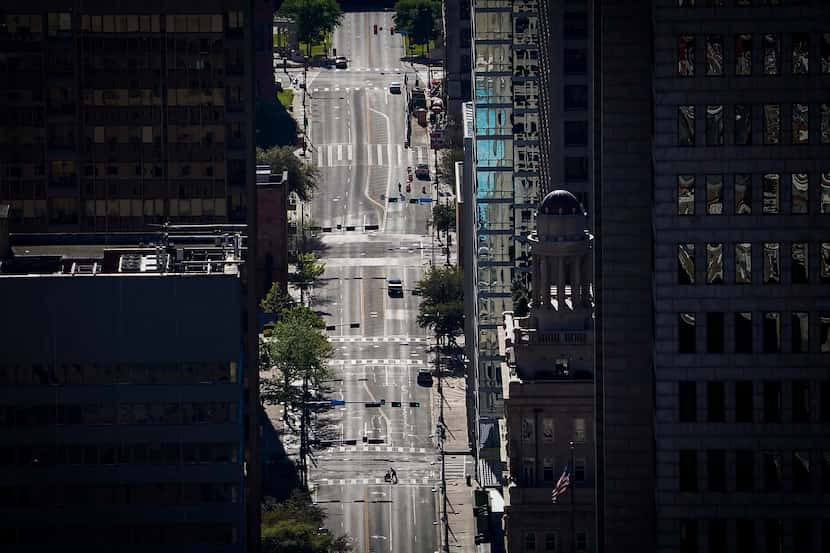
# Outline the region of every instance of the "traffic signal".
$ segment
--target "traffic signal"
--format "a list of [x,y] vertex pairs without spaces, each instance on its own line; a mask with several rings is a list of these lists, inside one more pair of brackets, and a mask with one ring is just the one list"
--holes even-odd
[[412,407],[420,407],[420,402],[409,402],[409,406]]
[[390,35],[394,35],[395,31],[395,27],[390,27]]
[[376,23],[373,27],[373,32],[376,36],[378,32],[378,26]]
[[395,401],[391,402],[391,406],[394,407],[401,407],[401,402],[397,401],[398,402]]

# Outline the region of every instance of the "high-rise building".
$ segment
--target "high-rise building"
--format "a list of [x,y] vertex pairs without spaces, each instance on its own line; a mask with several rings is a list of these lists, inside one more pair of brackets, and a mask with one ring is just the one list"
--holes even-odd
[[588,551],[596,542],[595,506],[594,379],[594,332],[592,286],[592,237],[588,230],[584,209],[575,196],[564,190],[557,190],[547,194],[540,204],[536,219],[538,231],[530,235],[533,280],[529,315],[505,312],[505,331],[499,345],[505,361],[501,366],[505,417],[502,422],[502,448],[506,471],[509,475],[504,487],[505,514],[504,523],[507,551]]
[[243,552],[252,546],[246,510],[259,496],[249,492],[246,451],[250,448],[245,405],[251,368],[247,361],[243,311],[245,295],[240,269],[246,251],[241,233],[207,234],[200,228],[194,233],[173,231],[144,236],[141,244],[122,235],[93,240],[94,235],[11,236],[11,248],[0,249],[0,300],[5,314],[0,319],[0,391],[0,542],[4,551],[41,551],[47,547],[94,551],[166,550]]
[[502,313],[512,308],[511,293],[514,281],[525,284],[529,265],[529,245],[527,238],[534,225],[533,217],[539,198],[539,47],[538,2],[534,0],[477,0],[472,7],[473,47],[473,100],[475,135],[471,145],[475,168],[471,189],[466,197],[476,217],[465,226],[475,231],[475,253],[465,270],[475,275],[477,293],[470,300],[475,323],[469,327],[467,340],[477,345],[473,368],[478,374],[477,388],[479,421],[477,455],[482,458],[499,461],[498,419],[502,416],[500,360],[498,345],[498,329],[503,323]]
[[470,100],[472,87],[471,82],[471,45],[472,41],[471,22],[471,8],[472,0],[444,0],[443,6],[444,65],[446,104],[448,114],[458,119],[460,125],[462,104]]
[[[253,134],[254,64],[252,0],[219,0],[170,2],[27,2],[16,0],[4,3],[0,26],[0,202],[9,203],[11,232],[99,232],[144,231],[169,219],[178,223],[244,223],[253,187]],[[262,44],[270,33],[262,23],[256,29]]]

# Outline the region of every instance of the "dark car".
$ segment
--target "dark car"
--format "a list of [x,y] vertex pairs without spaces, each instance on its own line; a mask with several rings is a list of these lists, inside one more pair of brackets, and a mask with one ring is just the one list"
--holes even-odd
[[348,65],[348,61],[346,57],[340,56],[339,56],[335,58],[335,67],[338,69],[346,69]]
[[403,288],[401,280],[397,278],[390,278],[387,280],[388,288],[388,293],[389,297],[393,297],[400,298],[404,296]]
[[431,386],[433,383],[433,377],[429,368],[421,368],[418,373],[416,380],[418,384],[426,386]]
[[429,180],[430,174],[429,165],[424,163],[420,163],[416,166],[415,175],[419,180]]

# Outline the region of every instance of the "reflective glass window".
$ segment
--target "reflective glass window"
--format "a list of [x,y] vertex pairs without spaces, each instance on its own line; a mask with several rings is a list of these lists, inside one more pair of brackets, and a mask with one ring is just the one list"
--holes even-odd
[[678,107],[678,145],[683,146],[695,146],[695,105],[683,105]]
[[794,353],[805,353],[809,352],[809,314],[806,312],[791,312],[791,351]]
[[750,145],[752,142],[752,112],[750,104],[736,104],[734,108],[735,134],[735,145]]
[[740,34],[735,37],[735,74],[742,76],[751,75],[752,71],[752,34]]
[[723,145],[724,141],[724,107],[721,105],[706,105],[706,144],[710,146],[717,145]]
[[764,75],[778,75],[779,71],[780,55],[780,35],[769,33],[763,35],[763,53]]
[[766,312],[763,316],[763,349],[765,353],[776,353],[781,351],[781,317],[779,312]]
[[767,284],[774,283],[780,283],[780,243],[763,243],[763,265],[762,276],[763,282]]
[[824,283],[830,283],[830,242],[822,242],[820,245],[819,272],[820,280]]
[[[678,215],[694,215],[695,209],[695,175],[677,175],[677,203]],[[830,209],[830,195],[828,198],[828,209]]]
[[809,143],[809,108],[807,104],[792,104],[792,144],[805,144]]
[[[752,312],[739,312],[735,314],[735,353],[752,353],[753,347],[753,339],[752,316]],[[749,398],[751,406],[751,385]]]
[[712,215],[719,215],[723,214],[723,177],[720,175],[706,175],[706,196],[707,214]]
[[793,242],[791,245],[791,282],[794,284],[807,284],[809,272],[808,274],[809,245],[805,242]]
[[681,76],[694,76],[695,72],[695,39],[694,35],[683,35],[678,37],[677,50],[677,73]]
[[771,173],[762,175],[762,181],[763,213],[768,214],[775,214],[779,213],[779,206],[780,196],[779,191],[780,175]]
[[809,71],[809,33],[794,33],[792,39],[792,65],[793,74],[807,74]]
[[821,70],[823,74],[830,74],[830,33],[823,33],[821,37],[821,50],[820,54],[821,58]]
[[830,312],[819,312],[819,335],[820,351],[823,353],[830,353]]
[[678,313],[678,353],[694,353],[696,349],[696,338],[695,313]]
[[723,283],[724,279],[723,252],[723,243],[708,243],[706,247],[706,284],[719,284]]
[[738,284],[747,284],[752,282],[752,267],[751,256],[752,248],[751,243],[737,243],[735,246],[735,282]]
[[781,127],[780,114],[780,104],[765,104],[763,110],[763,126],[764,144],[778,144],[780,141],[780,131]]
[[744,215],[751,214],[752,208],[752,178],[751,174],[734,174],[734,189],[735,215]]
[[706,40],[706,75],[712,76],[721,75],[723,74],[723,37],[720,35],[707,35]]
[[809,181],[809,175],[805,173],[791,174],[791,212],[794,214],[804,214],[808,213]]
[[825,103],[820,105],[820,142],[823,144],[830,144],[830,104]]
[[678,270],[678,284],[694,284],[695,280],[695,243],[677,244]]

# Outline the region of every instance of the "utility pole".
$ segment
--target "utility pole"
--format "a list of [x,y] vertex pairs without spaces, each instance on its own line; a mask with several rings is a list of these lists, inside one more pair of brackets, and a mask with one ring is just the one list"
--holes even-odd
[[303,487],[307,488],[308,482],[308,467],[307,463],[308,447],[308,372],[304,371],[303,379],[302,396],[301,425],[300,461],[301,477],[301,483]]
[[[438,378],[439,406],[439,439],[441,459],[441,488],[443,508],[442,518],[444,538],[443,541],[443,549],[445,553],[449,553],[449,535],[448,512],[448,502],[446,485],[445,456],[445,441],[446,433],[444,419],[444,401],[441,369],[440,360],[441,350],[440,335],[436,330],[436,370]],[[437,313],[437,318],[440,318],[440,313]]]

